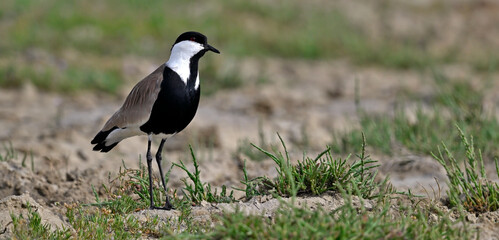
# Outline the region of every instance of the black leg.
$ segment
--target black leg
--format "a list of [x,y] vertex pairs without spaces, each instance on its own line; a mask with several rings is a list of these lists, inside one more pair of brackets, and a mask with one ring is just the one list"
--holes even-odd
[[162,159],[162,151],[164,144],[166,141],[166,139],[162,139],[157,152],[156,155],[156,161],[159,168],[160,173],[163,186],[166,196],[166,203],[164,209],[167,210],[173,209],[173,205],[170,202],[166,186],[163,172],[161,163]]
[[151,140],[149,137],[148,143],[148,147],[146,155],[147,163],[148,167],[149,179],[149,188],[150,204],[150,208],[153,209],[155,208],[153,200],[153,192],[152,188],[153,183],[152,178],[152,170],[151,166],[152,162],[152,157],[150,149],[151,149]]

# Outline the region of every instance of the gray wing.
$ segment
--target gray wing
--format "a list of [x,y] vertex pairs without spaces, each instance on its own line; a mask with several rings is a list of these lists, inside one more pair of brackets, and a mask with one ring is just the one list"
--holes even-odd
[[102,130],[103,131],[107,131],[116,126],[117,127],[122,128],[143,125],[149,118],[152,108],[160,90],[160,86],[163,79],[163,71],[165,66],[163,63],[161,66],[134,86],[134,87],[129,94],[121,108],[107,121]]

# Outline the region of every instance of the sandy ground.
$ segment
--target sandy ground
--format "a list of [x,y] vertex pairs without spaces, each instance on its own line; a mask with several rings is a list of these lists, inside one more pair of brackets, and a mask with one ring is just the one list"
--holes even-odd
[[[263,131],[267,142],[277,143],[277,131],[284,138],[293,159],[301,159],[303,149],[299,146],[306,133],[310,147],[307,151],[312,157],[331,142],[333,132],[356,128],[355,81],[358,81],[361,107],[369,112],[391,114],[399,96],[409,89],[416,95],[425,96],[433,94],[429,77],[419,72],[405,71],[381,71],[375,68],[362,68],[354,67],[343,61],[294,61],[269,59],[264,62],[248,59],[241,62],[241,72],[248,83],[238,90],[223,91],[202,99],[198,114],[187,130],[169,140],[164,153],[166,160],[164,165],[167,169],[172,162],[182,160],[192,167],[186,146],[194,144],[200,165],[202,180],[218,187],[222,185],[241,187],[242,163],[246,158],[236,152],[244,139],[259,143],[258,131]],[[61,203],[95,201],[91,186],[100,186],[108,183],[108,175],[115,176],[123,161],[128,167],[138,168],[139,157],[145,154],[147,138],[143,136],[125,140],[114,150],[106,154],[93,152],[89,141],[107,119],[120,105],[124,96],[110,97],[92,93],[84,93],[72,96],[41,92],[26,84],[22,89],[0,89],[0,140],[6,144],[10,142],[19,153],[18,159],[11,162],[0,162],[0,198],[5,198],[13,204],[20,204],[11,196],[29,193],[23,197],[32,198],[43,208],[55,216],[61,216]],[[445,171],[432,157],[415,155],[401,147],[392,157],[371,154],[372,158],[381,162],[380,176],[390,175],[393,186],[402,191],[411,189],[414,193],[433,196],[433,189],[438,189],[437,180],[443,190],[437,194],[445,195]],[[270,160],[260,161],[247,160],[247,167],[250,178],[264,175],[272,177],[276,175],[274,163]],[[178,189],[183,186],[181,180],[186,175],[176,167],[171,174],[169,187]],[[273,81],[257,85],[253,72],[244,69],[255,69]],[[212,205],[207,204],[194,211],[202,219],[212,214]],[[482,226],[494,230],[498,220],[496,219]],[[29,154],[24,167],[20,165],[23,153]],[[236,197],[242,197],[243,193],[236,191]],[[276,208],[275,204],[270,207],[269,214]],[[330,204],[342,204],[331,199]],[[215,207],[219,213],[225,207]],[[240,204],[254,206],[249,203]]]
[[[259,142],[259,132],[263,132],[266,142],[277,143],[277,132],[283,137],[295,159],[301,159],[303,149],[299,146],[305,136],[309,142],[308,155],[313,156],[330,144],[335,131],[343,131],[356,127],[356,109],[354,101],[355,78],[359,82],[361,107],[369,112],[390,113],[397,99],[397,93],[408,88],[429,93],[419,73],[389,71],[384,73],[371,69],[356,69],[343,62],[314,62],[269,60],[265,63],[247,59],[244,64],[260,70],[272,81],[262,85],[250,83],[243,88],[219,93],[211,97],[202,99],[198,113],[193,121],[185,131],[168,140],[165,152],[166,166],[179,160],[188,161],[187,146],[192,143],[199,148],[195,150],[202,168],[203,180],[216,185],[237,185],[241,177],[241,156],[234,154],[245,139],[255,143]],[[74,97],[40,92],[27,84],[22,90],[0,90],[1,110],[1,126],[0,139],[5,142],[10,141],[16,150],[32,155],[36,174],[50,176],[49,183],[87,177],[94,181],[107,179],[108,172],[116,173],[123,161],[128,167],[137,167],[139,156],[144,156],[147,140],[145,136],[125,140],[114,150],[107,154],[93,152],[89,141],[113,112],[121,105],[123,97],[112,98],[85,92]],[[395,186],[416,188],[434,181],[433,176],[444,181],[443,170],[431,158],[414,156],[402,149],[398,157],[372,156],[377,160],[387,164],[382,167],[382,173],[391,175]],[[256,162],[248,160],[248,169],[251,176],[275,175],[272,161]],[[172,171],[172,186],[180,187],[181,171]],[[23,193],[23,189],[14,189],[4,195]],[[396,161],[404,161],[403,168]],[[251,75],[244,78],[251,80]],[[61,201],[65,198],[50,201]],[[410,165],[415,161],[419,163]]]
[[[374,67],[357,67],[344,60],[310,61],[274,59],[228,59],[221,55],[221,61],[233,61],[244,82],[243,87],[235,90],[221,91],[212,96],[202,98],[196,117],[186,130],[168,141],[165,150],[165,168],[180,160],[192,167],[188,151],[188,144],[194,144],[200,165],[202,180],[214,186],[241,186],[243,157],[236,152],[242,141],[259,142],[259,132],[263,132],[266,142],[278,143],[276,131],[284,138],[293,159],[301,159],[303,150],[300,144],[306,135],[309,142],[308,155],[313,156],[330,144],[335,131],[344,131],[357,127],[355,99],[355,85],[358,81],[360,105],[364,110],[373,113],[391,114],[398,101],[408,93],[418,99],[424,99],[433,94],[433,82],[429,73],[412,70],[384,70]],[[0,143],[11,144],[20,155],[16,160],[0,163],[0,216],[7,216],[6,211],[18,213],[26,210],[26,200],[43,210],[43,218],[54,226],[66,226],[61,219],[61,204],[75,202],[89,203],[95,201],[91,187],[108,183],[109,174],[116,175],[123,161],[130,168],[138,168],[139,157],[145,155],[147,140],[145,136],[125,140],[108,154],[93,152],[90,141],[111,114],[120,107],[125,96],[138,79],[124,86],[121,96],[114,97],[93,93],[79,93],[73,96],[42,92],[28,84],[19,89],[0,89]],[[499,50],[498,4],[492,1],[452,1],[448,3],[449,11],[432,11],[439,1],[424,1],[393,4],[390,14],[379,14],[380,9],[371,1],[335,1],[335,6],[344,10],[352,21],[362,26],[376,39],[380,33],[388,33],[396,40],[419,37],[423,46],[431,51],[439,51],[458,46],[466,53],[476,53],[481,45],[493,46],[488,51]],[[442,167],[429,156],[419,156],[396,145],[394,156],[383,156],[368,148],[372,158],[380,162],[380,176],[390,176],[391,182],[399,191],[410,189],[415,193],[432,196],[432,189],[437,189],[437,180],[443,189],[441,195],[445,194],[445,173]],[[477,216],[469,216],[470,222],[481,227],[484,231],[481,238],[498,240],[499,224],[498,212]],[[451,76],[479,83],[482,76],[474,74],[468,65],[457,64],[442,67],[442,71]],[[248,160],[247,167],[250,177],[265,175],[271,177],[276,176],[274,164],[271,160],[257,162]],[[126,58],[123,65],[137,67],[131,70],[138,76],[145,76],[159,64],[142,59]],[[276,207],[274,200],[258,197],[249,202],[237,203],[250,213],[256,211],[251,206],[268,210],[269,215]],[[215,212],[234,208],[234,204],[218,205],[205,204],[193,210],[202,222]],[[332,209],[343,201],[334,195],[300,200]],[[488,110],[496,110],[499,100],[494,93],[499,89],[498,84],[494,82],[487,93],[484,104]],[[181,179],[186,176],[179,169],[173,169],[168,187],[179,189],[183,186]],[[0,233],[9,226],[10,218],[0,218]],[[155,211],[142,211],[134,214],[145,219]],[[28,155],[25,168],[21,163],[23,153]],[[165,218],[178,212],[161,213]],[[265,83],[259,84],[259,79],[267,79]],[[489,78],[498,79],[497,73]],[[236,191],[236,198],[243,194]],[[409,111],[412,105],[406,102]]]

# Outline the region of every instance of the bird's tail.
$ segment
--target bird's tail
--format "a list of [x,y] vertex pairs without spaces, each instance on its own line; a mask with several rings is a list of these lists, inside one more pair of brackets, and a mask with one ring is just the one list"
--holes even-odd
[[109,137],[110,133],[117,129],[119,129],[118,127],[114,127],[109,130],[105,131],[101,131],[95,136],[91,142],[91,144],[96,144],[93,148],[94,151],[107,152],[114,148],[121,140],[114,142],[115,141],[110,141]]

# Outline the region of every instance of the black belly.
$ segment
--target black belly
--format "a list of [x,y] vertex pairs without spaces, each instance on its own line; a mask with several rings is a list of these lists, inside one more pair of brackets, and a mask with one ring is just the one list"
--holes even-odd
[[169,68],[165,68],[164,77],[158,97],[153,106],[149,120],[139,128],[144,132],[148,134],[172,134],[182,131],[192,120],[197,110],[200,96],[200,88],[197,89],[189,88],[192,84],[186,85],[175,72],[171,71]]

